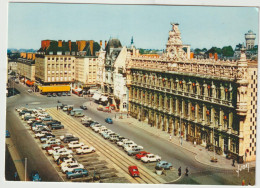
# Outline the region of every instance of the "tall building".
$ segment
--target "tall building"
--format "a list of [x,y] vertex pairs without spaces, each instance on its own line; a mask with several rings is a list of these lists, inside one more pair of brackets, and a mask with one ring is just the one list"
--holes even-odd
[[241,49],[241,55],[239,61],[223,61],[212,59],[189,59],[183,48],[177,23],[172,23],[172,29],[169,33],[169,38],[166,47],[166,52],[161,58],[142,57],[134,55],[128,61],[126,69],[127,77],[126,83],[129,90],[129,112],[132,116],[153,126],[158,128],[158,130],[165,131],[178,137],[182,140],[190,141],[205,146],[211,150],[214,146],[217,154],[231,156],[236,158],[238,162],[255,160],[256,155],[255,148],[256,139],[255,138],[256,121],[257,63],[247,62],[245,54],[245,49]]
[[255,45],[256,34],[252,32],[254,31],[250,30],[249,29],[248,33],[245,34],[246,46],[246,48],[247,50],[251,49],[255,46],[254,43]]
[[36,73],[35,77],[40,83],[44,85],[63,84],[69,84],[73,87],[87,88],[92,85],[97,83],[96,82],[97,61],[96,63],[97,56],[97,52],[101,49],[98,43],[92,40],[88,41],[81,40],[74,42],[69,41],[67,42],[59,40],[60,41],[48,40],[43,40],[41,43],[41,47],[38,51],[36,55],[35,63],[36,69]]

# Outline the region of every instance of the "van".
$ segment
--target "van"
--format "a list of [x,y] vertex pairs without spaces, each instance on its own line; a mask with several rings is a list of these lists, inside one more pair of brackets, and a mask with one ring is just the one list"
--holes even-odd
[[71,117],[72,116],[79,117],[83,117],[84,116],[83,111],[82,109],[72,109],[70,112]]

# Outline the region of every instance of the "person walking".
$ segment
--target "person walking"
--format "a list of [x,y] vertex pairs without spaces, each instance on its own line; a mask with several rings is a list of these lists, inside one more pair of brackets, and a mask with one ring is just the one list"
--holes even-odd
[[172,135],[170,134],[169,140],[171,143],[172,137]]
[[235,159],[233,157],[232,162],[232,166],[236,167],[235,166]]
[[187,166],[186,169],[185,175],[188,176],[189,171]]
[[178,175],[181,176],[181,167],[179,167],[178,171]]
[[57,106],[57,111],[58,109],[58,104]]

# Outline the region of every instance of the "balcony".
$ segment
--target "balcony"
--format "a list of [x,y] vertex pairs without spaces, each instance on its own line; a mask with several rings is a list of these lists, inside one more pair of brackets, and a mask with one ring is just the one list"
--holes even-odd
[[189,96],[189,93],[188,92],[184,92],[185,97],[186,96]]

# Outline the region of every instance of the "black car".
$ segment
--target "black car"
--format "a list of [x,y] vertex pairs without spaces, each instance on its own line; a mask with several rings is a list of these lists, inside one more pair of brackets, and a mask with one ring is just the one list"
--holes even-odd
[[62,96],[66,96],[68,95],[64,92],[62,92]]
[[60,107],[62,109],[64,108],[62,107],[68,106],[68,105],[63,103]]
[[91,124],[95,121],[91,120],[86,120],[88,121],[83,121],[82,123],[84,126],[89,127],[90,125]]
[[80,108],[84,110],[87,110],[87,106],[85,105],[81,105]]
[[49,94],[48,92],[47,97],[51,97],[52,96],[50,92]]
[[61,96],[63,95],[59,92],[58,91],[57,96]]
[[77,137],[71,136],[67,136],[69,137],[65,137],[63,140],[64,143],[67,143],[73,141],[79,141],[79,138]]
[[48,126],[54,124],[61,124],[61,122],[57,120],[53,120],[45,124]]
[[64,129],[64,126],[62,124],[56,123],[54,123],[47,126],[52,130],[55,129]]

